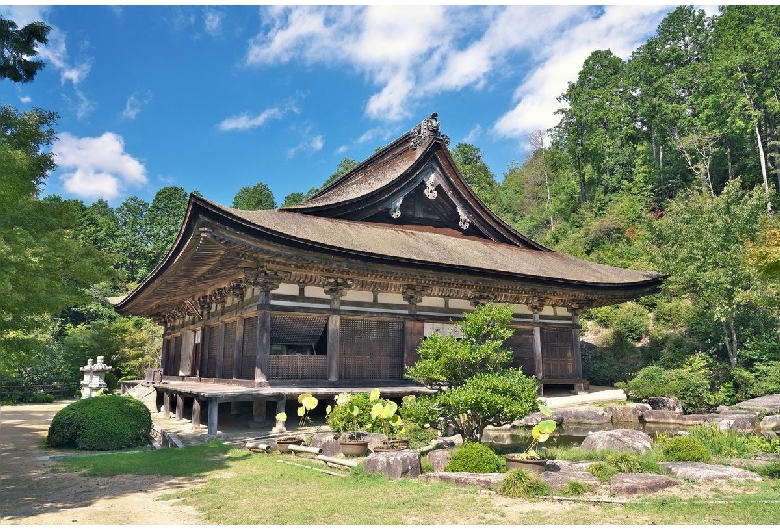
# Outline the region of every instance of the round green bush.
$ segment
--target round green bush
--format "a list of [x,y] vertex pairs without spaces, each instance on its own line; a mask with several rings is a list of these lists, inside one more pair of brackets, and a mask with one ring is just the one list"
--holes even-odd
[[74,447],[84,450],[107,451],[145,445],[152,426],[151,413],[144,403],[131,397],[105,395],[79,400],[60,410],[54,417],[48,431],[47,442],[50,447]]
[[607,482],[613,476],[619,473],[619,470],[614,466],[604,461],[600,461],[589,465],[586,469],[586,471],[596,477],[602,482]]
[[640,473],[642,470],[639,460],[636,454],[627,452],[620,452],[609,454],[604,461],[615,468],[622,473]]
[[510,497],[523,498],[548,495],[552,495],[552,488],[537,475],[535,473],[522,469],[513,469],[507,472],[498,489],[499,494]]
[[502,472],[505,468],[505,463],[503,458],[498,455],[489,447],[480,443],[472,442],[465,443],[454,452],[450,461],[444,471],[453,472],[487,473]]
[[711,453],[703,443],[694,437],[685,435],[683,436],[677,436],[669,439],[664,443],[663,452],[664,457],[670,461],[687,462],[709,462],[711,459]]
[[53,395],[48,393],[43,393],[39,392],[39,393],[32,394],[28,400],[29,403],[52,403],[56,400]]

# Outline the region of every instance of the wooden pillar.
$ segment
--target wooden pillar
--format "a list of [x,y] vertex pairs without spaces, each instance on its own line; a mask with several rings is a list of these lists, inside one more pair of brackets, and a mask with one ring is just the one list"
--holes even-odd
[[164,390],[163,395],[163,417],[167,420],[170,416],[170,394]]
[[263,386],[267,383],[269,370],[271,343],[270,337],[271,331],[271,316],[269,308],[270,304],[270,290],[264,288],[260,293],[258,302],[257,329],[257,349],[255,367],[255,386]]
[[214,378],[221,378],[223,371],[224,350],[225,344],[225,331],[226,327],[224,322],[220,322],[218,325],[217,334],[217,347],[216,358],[215,371]]
[[216,399],[212,398],[208,400],[208,434],[212,436],[216,436],[217,432],[218,418],[218,402]]
[[339,380],[340,337],[340,315],[336,314],[329,316],[328,320],[327,343],[327,365],[328,381],[334,382]]
[[[277,397],[276,404],[276,415],[282,412],[285,412],[286,404],[286,395],[282,395]],[[276,424],[273,430],[275,432],[286,432],[285,422],[281,420],[277,419]]]
[[210,326],[203,326],[201,329],[201,345],[200,366],[199,377],[206,377],[208,364],[208,358],[209,346],[211,338]]
[[573,377],[580,379],[582,378],[582,363],[580,347],[580,332],[579,313],[572,313],[572,346],[573,368]]
[[197,430],[200,426],[201,406],[200,401],[196,398],[194,398],[192,408],[192,421],[191,419],[192,426],[192,430]]
[[411,320],[404,320],[404,366],[407,367],[414,365],[420,358],[417,349],[424,336],[424,323]]
[[176,420],[182,420],[183,418],[184,402],[184,398],[181,394],[177,394],[176,397]]
[[544,375],[543,370],[542,344],[541,337],[540,316],[538,312],[534,310],[533,317],[533,349],[534,355],[535,375],[538,380],[541,381]]
[[241,373],[243,352],[244,318],[239,317],[236,323],[236,327],[234,349],[234,355],[233,378],[236,379],[241,379]]
[[262,399],[255,399],[253,402],[253,422],[264,422],[266,418],[267,410],[267,404],[266,400]]

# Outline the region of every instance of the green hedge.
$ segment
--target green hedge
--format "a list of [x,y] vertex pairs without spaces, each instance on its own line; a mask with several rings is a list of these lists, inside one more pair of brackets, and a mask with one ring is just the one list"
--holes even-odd
[[152,426],[151,413],[144,403],[131,397],[105,395],[79,400],[60,410],[54,417],[48,431],[47,442],[50,447],[74,447],[84,450],[109,451],[145,445]]

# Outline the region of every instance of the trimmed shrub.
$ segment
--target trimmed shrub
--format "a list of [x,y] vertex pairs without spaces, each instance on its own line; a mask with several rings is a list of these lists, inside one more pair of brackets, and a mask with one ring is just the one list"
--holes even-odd
[[151,413],[144,403],[131,397],[105,395],[77,401],[60,410],[54,417],[48,431],[47,442],[51,447],[75,447],[82,450],[108,451],[145,445],[152,426]]
[[507,472],[498,489],[499,494],[510,497],[523,498],[548,495],[552,495],[552,488],[537,475],[527,470],[519,469],[514,469]]
[[624,389],[629,398],[636,401],[640,401],[645,398],[658,396],[679,398],[685,413],[691,413],[707,411],[714,402],[714,397],[710,391],[710,383],[706,375],[700,370],[689,370],[685,368],[666,370],[658,366],[651,366],[644,367],[632,380],[617,386]]
[[29,403],[52,403],[55,401],[55,397],[51,394],[45,393],[40,393],[32,394],[28,400]]
[[711,459],[711,454],[701,441],[692,436],[685,435],[671,438],[665,441],[663,445],[663,451],[664,457],[671,461],[689,462],[709,462]]
[[496,454],[494,450],[487,446],[480,443],[472,442],[466,442],[454,452],[450,461],[444,471],[454,472],[491,473],[504,471],[505,467],[505,463],[502,457]]

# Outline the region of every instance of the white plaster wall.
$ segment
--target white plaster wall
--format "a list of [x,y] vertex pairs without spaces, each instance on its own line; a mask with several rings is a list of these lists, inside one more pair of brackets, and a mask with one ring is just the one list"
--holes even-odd
[[320,298],[330,299],[330,297],[324,293],[324,288],[317,286],[306,286],[304,291],[306,297]]
[[403,297],[400,293],[378,293],[378,302],[388,304],[407,304]]
[[341,298],[342,301],[351,301],[366,302],[370,303],[373,302],[373,294],[371,291],[367,291],[349,290],[344,297]]
[[299,288],[297,284],[288,284],[282,283],[278,288],[272,291],[273,294],[285,295],[296,296],[299,294]]
[[474,308],[470,301],[461,299],[449,299],[449,308],[454,309],[473,310]]
[[444,299],[440,297],[429,297],[423,296],[420,304],[418,305],[429,307],[433,307],[444,308],[445,306]]

